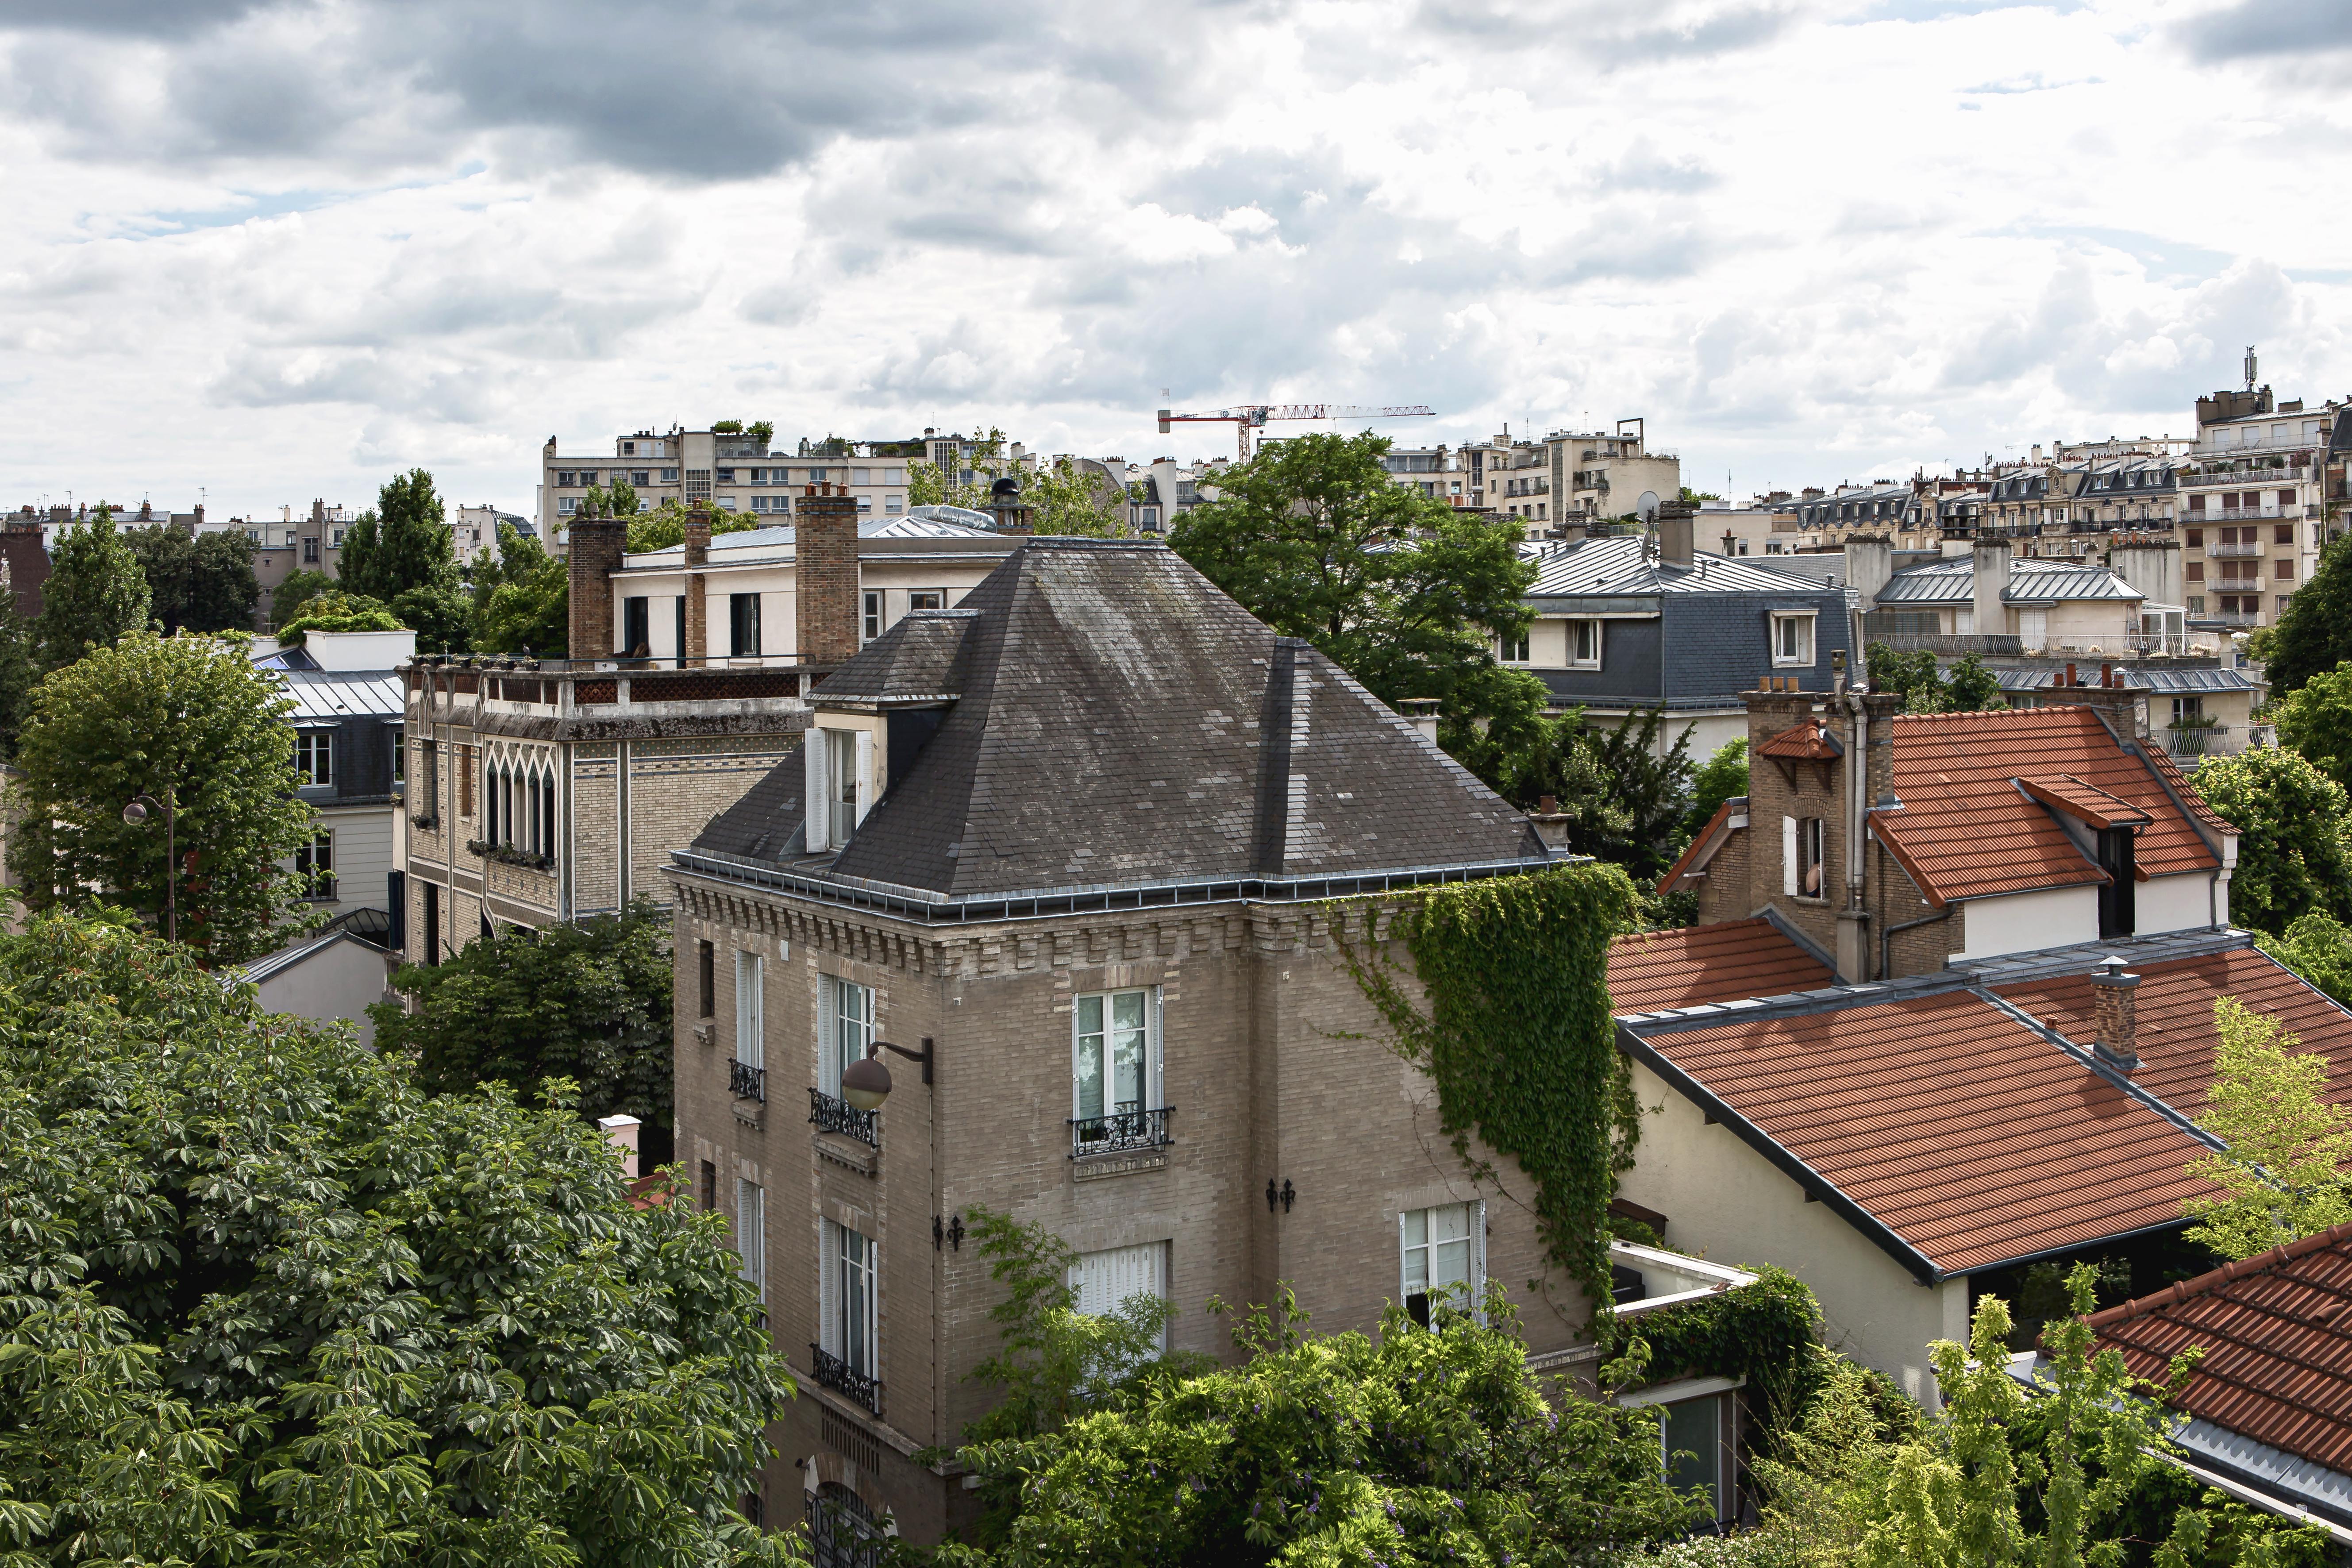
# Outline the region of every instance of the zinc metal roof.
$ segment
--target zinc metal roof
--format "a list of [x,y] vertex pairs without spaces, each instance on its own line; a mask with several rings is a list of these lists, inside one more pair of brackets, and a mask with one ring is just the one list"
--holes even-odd
[[1703,551],[1694,552],[1694,564],[1688,568],[1664,565],[1649,552],[1650,542],[1641,535],[1621,535],[1561,543],[1532,543],[1522,547],[1522,555],[1538,566],[1538,580],[1526,592],[1528,597],[1616,595],[1650,595],[1664,593],[1732,593],[1816,597],[1836,593],[1818,581],[1756,563],[1755,558],[1729,557]]
[[[2002,595],[2003,603],[2034,605],[2082,600],[2143,601],[2147,596],[2105,567],[2044,558],[2012,556],[2008,581]],[[1876,597],[1879,603],[1966,605],[1973,601],[1974,564],[1971,557],[1962,556],[1896,570]]]
[[[2160,693],[2259,691],[2263,686],[2239,669],[2210,668],[2168,669],[2133,666],[2116,666],[2116,678],[2129,688]],[[1994,672],[2003,691],[2030,691],[2052,689],[2063,674],[2057,668],[2024,669],[2004,668]]]
[[295,700],[294,721],[317,721],[361,716],[400,717],[404,710],[404,686],[399,671],[329,671],[286,669],[278,671]]

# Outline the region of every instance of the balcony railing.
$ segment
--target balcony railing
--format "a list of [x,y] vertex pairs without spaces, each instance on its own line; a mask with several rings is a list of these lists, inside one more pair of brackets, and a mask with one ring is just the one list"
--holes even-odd
[[1172,1107],[1151,1110],[1121,1110],[1106,1116],[1070,1119],[1073,1143],[1072,1157],[1160,1148],[1168,1142],[1168,1121],[1172,1113]]
[[842,1394],[878,1416],[882,1410],[883,1384],[879,1380],[858,1371],[844,1360],[813,1342],[810,1346],[814,1378],[822,1385]]
[[861,1110],[835,1097],[813,1087],[810,1090],[812,1110],[809,1121],[822,1131],[853,1138],[878,1150],[878,1110]]
[[2258,626],[2261,623],[2261,613],[2257,611],[2219,611],[2212,615],[2210,618],[2224,626],[2247,627]]
[[2174,756],[2198,756],[2226,753],[2230,748],[2226,742],[2231,730],[2225,723],[2169,725],[2166,731],[2167,749]]
[[2290,483],[2307,479],[2311,471],[2307,466],[2299,464],[2287,467],[2261,466],[2243,468],[2220,468],[2210,471],[2177,473],[2177,483],[2182,489],[2256,488],[2265,483]]
[[2258,505],[2185,510],[2179,520],[2189,526],[2231,523],[2242,520],[2263,519],[2292,519],[2303,516],[2306,509],[2300,503],[2280,504],[2273,500]]
[[730,1091],[735,1098],[764,1102],[764,1068],[748,1065],[739,1060],[730,1060]]
[[2263,553],[2264,546],[2259,542],[2210,542],[2204,547],[2206,555],[2212,559],[2243,558],[2259,557]]

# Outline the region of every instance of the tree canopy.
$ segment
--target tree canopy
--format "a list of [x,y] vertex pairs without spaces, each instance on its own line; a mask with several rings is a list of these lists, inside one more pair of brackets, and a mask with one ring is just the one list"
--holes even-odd
[[2301,1041],[2279,1023],[2225,995],[2216,1002],[2216,1078],[2200,1122],[2228,1146],[2200,1157],[2189,1169],[2221,1189],[2216,1196],[2190,1200],[2186,1210],[2199,1223],[2186,1234],[2226,1259],[2243,1259],[2352,1219],[2352,1189],[2347,1189],[2341,1171],[2352,1159],[2352,1110],[2326,1102],[2329,1058],[2301,1049]]
[[529,653],[559,658],[567,653],[569,632],[569,574],[567,562],[548,552],[536,538],[502,522],[499,530],[499,556],[495,563],[478,570],[473,646],[483,652]]
[[[682,503],[672,498],[650,511],[636,514],[628,523],[626,550],[631,552],[643,552],[673,547],[682,542],[688,512]],[[756,515],[720,510],[709,514],[713,536],[750,530],[772,520]]]
[[341,556],[340,579],[345,590],[390,604],[411,588],[434,584],[453,585],[457,578],[452,531],[445,524],[445,507],[428,470],[417,468],[394,478],[381,488],[376,510],[363,513],[347,529]]
[[280,631],[299,616],[310,599],[322,593],[340,590],[339,579],[321,571],[300,567],[290,573],[274,590],[271,596],[272,631]]
[[428,1097],[396,1063],[359,1047],[348,1027],[271,1015],[179,950],[98,921],[50,915],[0,943],[0,1534],[10,1563],[446,1563],[459,1568],[784,1563],[798,1555],[738,1514],[792,1384],[727,1243],[722,1219],[681,1200],[635,1207],[613,1149],[563,1101],[531,1109],[504,1092]]
[[1317,433],[1269,446],[1256,458],[1219,476],[1216,497],[1186,511],[1171,536],[1174,548],[1221,588],[1280,633],[1307,639],[1385,701],[1433,698],[1443,702],[1450,751],[1464,743],[1460,731],[1478,726],[1499,731],[1488,742],[1509,750],[1531,742],[1549,694],[1534,675],[1497,664],[1496,640],[1524,637],[1532,617],[1520,601],[1537,573],[1520,555],[1517,523],[1465,512],[1392,480],[1382,462],[1391,442],[1370,433],[1351,437]]
[[1747,737],[1735,738],[1719,748],[1694,775],[1691,786],[1691,804],[1684,817],[1683,830],[1685,840],[1696,837],[1727,800],[1747,795],[1750,784]]
[[[911,460],[907,470],[910,505],[949,505],[977,510],[988,509],[995,481],[1010,475],[1020,484],[1023,502],[1034,510],[1034,530],[1037,534],[1114,537],[1128,534],[1125,486],[1088,471],[1067,458],[1014,459],[1010,454],[1004,431],[992,427],[974,439],[975,450],[947,469],[923,459]],[[967,470],[974,477],[968,483],[962,477]]]
[[2276,705],[2275,715],[2279,741],[2304,755],[2336,784],[2352,791],[2352,660],[2329,669],[2312,672],[2300,686]]
[[622,913],[534,930],[512,928],[469,943],[437,965],[403,965],[393,983],[404,998],[372,1006],[379,1051],[415,1058],[419,1085],[429,1092],[462,1092],[496,1080],[520,1093],[535,1093],[543,1079],[564,1078],[575,1083],[579,1114],[591,1119],[624,1112],[642,1119],[648,1163],[667,1162],[674,1126],[672,1058],[672,977],[667,918],[642,900]]
[[[190,634],[169,639],[140,630],[47,676],[36,690],[18,749],[15,805],[20,824],[9,846],[10,862],[29,907],[75,906],[94,896],[122,904],[162,925],[176,872],[178,935],[218,962],[243,960],[271,950],[309,919],[299,877],[280,861],[292,856],[312,832],[312,810],[296,795],[290,699],[275,677],[254,667],[241,644]],[[123,821],[124,806],[142,796],[163,804],[169,790],[174,809],[171,830],[180,864],[168,864],[164,812],[135,825]]]
[[2261,638],[2265,677],[2275,695],[2298,691],[2311,678],[2335,669],[2352,658],[2352,535],[2340,534],[2324,544],[2318,564],[2308,580],[2288,600],[2275,625]]
[[44,605],[37,625],[37,662],[47,671],[78,660],[89,647],[110,646],[125,634],[148,626],[152,595],[139,560],[116,526],[108,507],[100,505],[88,521],[67,530],[58,537],[52,553],[52,574],[44,585]]
[[1947,671],[1930,649],[1899,650],[1883,642],[1867,643],[1864,657],[1868,681],[1873,689],[1904,695],[1907,712],[1928,713],[1998,710],[2008,706],[1995,676],[1973,652],[1963,656]]
[[2209,806],[2239,830],[2238,861],[2229,887],[2231,921],[2258,931],[2278,933],[2304,915],[2316,910],[2352,920],[2352,857],[2346,848],[2347,791],[2299,752],[2285,747],[2261,747],[2232,756],[2207,756],[2200,762],[2192,781]]
[[207,633],[233,630],[251,631],[259,592],[252,563],[253,545],[244,534],[231,531],[196,533],[166,523],[127,531],[123,540],[140,564],[151,592],[152,615],[168,635],[186,630]]
[[387,605],[367,596],[331,587],[305,597],[299,614],[279,625],[277,635],[286,644],[299,644],[310,630],[335,633],[400,630],[404,624]]

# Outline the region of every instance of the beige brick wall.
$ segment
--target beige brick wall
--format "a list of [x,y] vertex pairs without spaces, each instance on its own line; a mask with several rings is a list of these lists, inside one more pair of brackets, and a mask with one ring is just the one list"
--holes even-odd
[[[893,1456],[921,1443],[952,1442],[989,1398],[964,1376],[999,1341],[986,1312],[998,1296],[976,1248],[935,1249],[930,1226],[983,1205],[1045,1226],[1082,1252],[1143,1242],[1168,1243],[1173,1344],[1231,1360],[1228,1324],[1202,1310],[1212,1294],[1234,1304],[1268,1301],[1287,1279],[1322,1331],[1370,1327],[1399,1289],[1399,1211],[1485,1197],[1489,1274],[1508,1287],[1537,1351],[1572,1343],[1588,1313],[1580,1294],[1543,1258],[1532,1222],[1532,1187],[1507,1160],[1502,1190],[1480,1193],[1439,1130],[1433,1088],[1381,1044],[1381,1024],[1339,963],[1318,911],[1301,907],[1234,905],[1141,917],[1083,917],[937,931],[683,879],[677,921],[678,1149],[698,1187],[701,1161],[714,1164],[724,1207],[741,1176],[766,1189],[769,1310],[780,1348],[803,1369],[817,1327],[818,1221],[847,1222],[879,1240],[884,1438]],[[1163,1167],[1080,1181],[1069,1157],[1072,1005],[1081,992],[1157,985],[1162,1003],[1165,1096],[1174,1140]],[[828,973],[875,986],[880,1036],[912,1048],[926,1035],[937,1042],[937,1084],[927,1089],[914,1063],[887,1058],[897,1087],[883,1113],[878,1172],[869,1176],[815,1155],[806,1091],[816,1080],[818,978]],[[765,954],[765,1125],[739,1121],[727,1083],[736,1018],[733,952],[751,945]],[[909,1536],[934,1537],[961,1495],[898,1456],[871,1481],[873,1502],[897,1510]],[[818,1396],[805,1397],[782,1433],[770,1498],[787,1498],[816,1438]],[[697,942],[714,942],[717,994],[708,1046],[697,1042]],[[1267,1179],[1293,1184],[1294,1208],[1268,1214]]]

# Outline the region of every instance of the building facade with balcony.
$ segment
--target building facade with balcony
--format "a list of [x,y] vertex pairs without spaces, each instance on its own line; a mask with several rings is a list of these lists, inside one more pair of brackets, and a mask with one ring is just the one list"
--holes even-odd
[[792,498],[810,485],[828,485],[855,498],[861,516],[884,519],[904,515],[908,508],[907,463],[917,459],[955,462],[954,439],[927,432],[923,441],[892,442],[803,441],[795,453],[773,448],[771,437],[755,432],[690,431],[676,426],[666,432],[646,430],[613,438],[611,452],[562,454],[552,436],[543,448],[537,517],[542,538],[552,539],[567,529],[591,487],[609,491],[616,480],[632,486],[644,510],[671,500],[725,512],[790,515]]
[[[1288,1280],[1322,1330],[1371,1326],[1389,1300],[1424,1311],[1431,1293],[1492,1275],[1514,1287],[1531,1352],[1565,1354],[1588,1318],[1584,1300],[1545,1259],[1516,1164],[1489,1154],[1502,1189],[1474,1181],[1439,1127],[1431,1084],[1391,1053],[1342,955],[1388,895],[1431,881],[1521,874],[1553,863],[1530,825],[1304,642],[1277,637],[1156,542],[1042,539],[1026,543],[955,608],[913,612],[814,689],[808,742],[674,857],[678,1148],[700,1202],[730,1215],[744,1265],[803,1388],[778,1433],[762,1511],[781,1522],[826,1500],[929,1541],[970,1513],[958,1477],[915,1456],[955,1440],[992,1397],[968,1375],[998,1344],[989,1267],[969,1238],[979,1208],[1044,1226],[1073,1248],[1079,1310],[1097,1312],[1138,1293],[1171,1302],[1170,1344],[1229,1361],[1236,1352],[1204,1301],[1263,1302]],[[893,1084],[877,1110],[851,1076],[877,1049]]]

